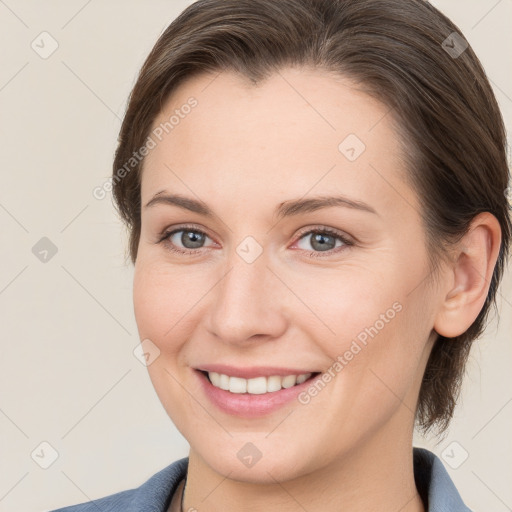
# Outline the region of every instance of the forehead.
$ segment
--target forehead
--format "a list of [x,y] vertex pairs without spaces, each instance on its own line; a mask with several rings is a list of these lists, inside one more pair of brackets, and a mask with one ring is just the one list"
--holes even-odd
[[[345,78],[323,71],[304,68],[287,68],[275,73],[256,86],[238,74],[228,71],[197,75],[185,81],[174,91],[153,123],[153,133],[160,128],[160,139],[145,159],[142,183],[142,200],[147,200],[158,191],[171,188],[186,193],[188,188],[210,197],[220,194],[228,186],[232,197],[235,188],[241,202],[252,196],[260,197],[302,196],[313,189],[316,194],[336,191],[368,198],[375,197],[381,203],[397,201],[396,194],[406,194],[414,202],[414,194],[405,188],[401,175],[404,170],[401,145],[393,124],[393,118],[388,107],[362,91],[361,86]],[[192,97],[195,105],[189,109]],[[168,121],[174,116],[172,127]],[[397,193],[397,187],[405,189]]]

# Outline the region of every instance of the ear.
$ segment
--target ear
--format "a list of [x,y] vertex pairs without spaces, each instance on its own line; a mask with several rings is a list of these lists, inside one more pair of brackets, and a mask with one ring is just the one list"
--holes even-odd
[[434,328],[437,333],[448,338],[459,336],[469,328],[480,312],[487,297],[492,276],[499,253],[501,241],[501,228],[497,219],[490,212],[484,212],[477,215],[473,220],[467,233],[458,243],[455,251],[453,263],[450,267],[447,274],[447,285],[434,324]]

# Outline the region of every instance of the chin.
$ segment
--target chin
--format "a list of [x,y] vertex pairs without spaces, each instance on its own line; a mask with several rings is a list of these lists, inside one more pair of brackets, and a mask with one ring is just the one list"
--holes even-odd
[[243,440],[239,437],[230,438],[225,444],[217,443],[218,450],[208,450],[210,443],[198,450],[194,450],[213,471],[237,481],[258,484],[273,484],[277,481],[287,481],[304,475],[312,470],[302,449],[299,454],[283,441],[275,437],[276,444],[263,439],[256,442],[244,441],[251,437],[243,435]]

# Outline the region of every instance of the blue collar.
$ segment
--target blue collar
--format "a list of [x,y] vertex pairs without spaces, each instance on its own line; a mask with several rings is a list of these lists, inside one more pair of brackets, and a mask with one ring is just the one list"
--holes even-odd
[[[136,488],[124,491],[82,504],[56,510],[52,512],[96,512],[100,510],[108,510],[112,512],[167,512],[173,495],[182,479],[186,476],[189,458],[187,457],[178,460],[156,473],[140,486]],[[440,459],[433,453],[425,449],[413,447],[414,475],[416,486],[425,506],[426,512],[472,512],[465,505]]]
[[[435,454],[426,449],[414,447],[413,453],[414,476],[418,491],[424,503],[427,512],[472,512],[464,503],[442,462]],[[162,482],[157,486],[162,490],[162,497],[168,498],[165,503],[168,507],[171,498],[180,481],[185,477],[188,465],[188,458],[184,458],[170,465],[161,472],[163,480],[172,484],[167,486],[166,492],[161,486]],[[166,512],[166,508],[157,509],[154,511]]]
[[424,503],[427,512],[472,512],[464,503],[454,484],[441,461],[435,454],[426,449],[414,447],[413,451],[414,471],[414,475],[417,489]]

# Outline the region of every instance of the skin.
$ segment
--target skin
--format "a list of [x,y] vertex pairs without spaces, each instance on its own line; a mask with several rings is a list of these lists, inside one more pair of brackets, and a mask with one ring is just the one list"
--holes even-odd
[[[134,310],[141,340],[149,338],[161,352],[147,370],[166,412],[190,444],[189,469],[183,508],[213,511],[251,510],[310,511],[368,510],[414,512],[425,510],[414,483],[412,457],[414,414],[424,369],[437,333],[454,337],[470,327],[485,301],[500,242],[499,223],[487,212],[475,217],[471,230],[453,251],[451,261],[439,265],[436,278],[430,273],[417,195],[402,178],[405,171],[400,145],[387,107],[361,92],[354,83],[319,70],[286,68],[256,87],[232,72],[199,75],[179,85],[154,122],[155,128],[193,95],[199,103],[145,158],[141,186],[142,226],[134,277]],[[223,363],[241,367],[270,365],[325,371],[350,348],[352,341],[398,302],[402,308],[307,405],[295,400],[267,416],[249,419],[232,416],[216,408],[205,395],[192,368],[208,363]],[[278,220],[272,215],[277,206],[290,199],[337,194],[369,204],[378,214],[337,206]],[[167,204],[144,207],[155,194],[163,190],[203,201],[216,213],[213,219]],[[185,223],[207,234],[202,247],[182,243],[181,232],[171,238],[178,249],[192,248],[196,255],[172,253],[164,242],[157,243],[163,231],[180,228]],[[354,242],[352,246],[330,238],[330,251],[320,251],[307,230],[324,227],[334,229]],[[348,134],[356,134],[366,145],[365,152],[351,162],[337,148]],[[248,235],[260,244],[263,253],[249,264],[235,250]],[[263,457],[249,469],[236,456],[247,442],[254,443]]]

